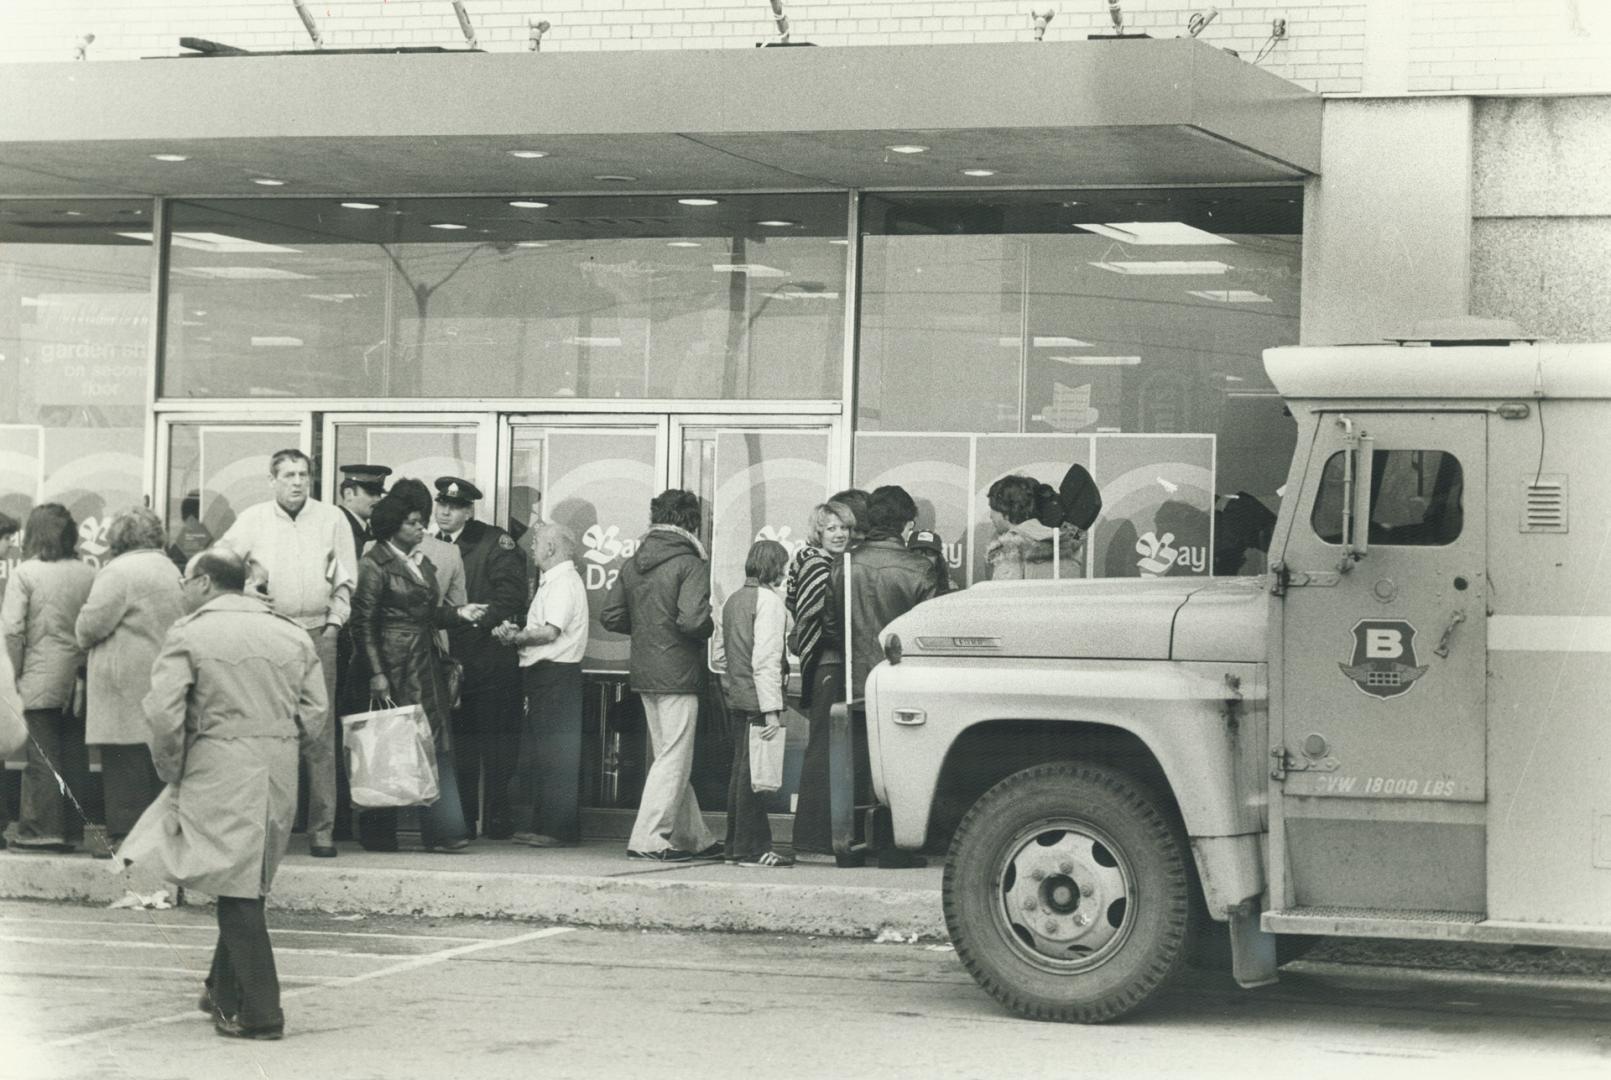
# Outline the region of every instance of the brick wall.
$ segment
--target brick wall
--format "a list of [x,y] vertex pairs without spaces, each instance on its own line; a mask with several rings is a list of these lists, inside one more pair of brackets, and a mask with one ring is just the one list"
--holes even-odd
[[[1219,15],[1200,36],[1252,60],[1268,46],[1261,67],[1325,93],[1486,92],[1611,89],[1611,2],[1589,0],[1218,0]],[[0,0],[0,62],[69,60],[80,33],[97,34],[88,56],[96,62],[175,54],[179,36],[205,37],[255,51],[312,48],[290,0]],[[749,48],[776,35],[766,0],[465,0],[484,50],[525,50],[528,18],[552,22],[542,48],[555,51],[711,48]],[[1076,40],[1111,29],[1102,0],[785,0],[796,38],[825,46],[1031,41],[1031,8],[1055,8],[1046,40]],[[417,45],[465,46],[448,0],[306,0],[330,48]],[[1183,35],[1192,12],[1210,6],[1167,0],[1123,0],[1127,28],[1164,38]],[[1286,37],[1271,42],[1271,23],[1285,19]]]

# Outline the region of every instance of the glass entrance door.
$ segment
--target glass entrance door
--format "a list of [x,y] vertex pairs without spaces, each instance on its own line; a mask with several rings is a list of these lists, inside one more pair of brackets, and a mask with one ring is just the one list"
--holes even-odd
[[291,447],[311,452],[311,428],[306,414],[292,416],[216,417],[164,417],[160,419],[158,465],[158,504],[163,510],[168,530],[170,556],[180,565],[225,533],[243,508],[271,499],[269,464],[274,452]]
[[323,450],[319,462],[324,500],[339,505],[339,469],[342,465],[367,464],[387,466],[393,470],[387,485],[406,476],[421,480],[434,492],[434,481],[440,476],[454,476],[472,481],[487,497],[477,508],[477,516],[491,515],[496,482],[495,440],[496,430],[494,418],[484,414],[400,414],[394,415],[326,413],[323,418]]

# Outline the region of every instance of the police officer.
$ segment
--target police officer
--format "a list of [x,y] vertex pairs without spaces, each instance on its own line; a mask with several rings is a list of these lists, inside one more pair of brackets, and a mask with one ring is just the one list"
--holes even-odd
[[369,530],[369,518],[375,504],[385,493],[385,479],[393,471],[387,466],[359,464],[337,466],[341,476],[338,490],[340,508],[343,512],[353,533],[356,554],[361,558],[367,545],[373,538]]
[[[351,839],[351,806],[349,780],[346,774],[341,716],[363,711],[368,708],[368,680],[353,662],[355,646],[349,627],[343,627],[337,643],[337,700],[331,716],[335,727],[337,766],[337,795],[335,839]],[[337,466],[341,477],[338,488],[339,507],[352,532],[355,552],[360,559],[373,537],[369,528],[369,518],[374,506],[385,493],[385,480],[393,470],[383,465],[356,464]]]
[[[484,497],[472,482],[451,476],[436,479],[435,537],[456,544],[464,561],[468,602],[487,605],[486,615],[473,625],[449,629],[451,655],[464,666],[461,700],[454,731],[460,793],[471,832],[504,839],[514,832],[508,809],[508,789],[511,772],[518,757],[522,707],[522,693],[517,651],[498,642],[491,631],[507,620],[523,621],[528,597],[526,561],[513,538],[501,528],[472,519],[474,504]],[[486,819],[478,823],[482,773],[486,783]]]

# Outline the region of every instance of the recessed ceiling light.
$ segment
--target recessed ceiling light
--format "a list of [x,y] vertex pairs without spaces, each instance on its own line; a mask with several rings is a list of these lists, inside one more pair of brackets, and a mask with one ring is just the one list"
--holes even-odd
[[359,210],[372,210],[380,208],[380,204],[370,202],[354,201],[341,202],[339,205],[345,208]]
[[550,204],[546,202],[534,200],[512,200],[507,204],[512,207],[521,208],[538,209],[547,208]]
[[668,242],[667,246],[678,248],[697,248],[702,245],[698,242],[680,240]]
[[508,155],[522,159],[539,159],[548,156],[548,152],[540,150],[521,149],[508,151]]
[[966,176],[982,178],[996,175],[996,170],[980,168],[962,170],[962,174]]
[[519,241],[515,246],[523,248],[545,248],[549,246],[548,243],[540,241]]
[[705,207],[717,205],[719,200],[711,198],[697,197],[688,197],[684,198],[680,198],[676,201],[682,205],[697,207]]
[[434,229],[445,230],[463,230],[469,228],[465,224],[442,222],[440,223],[430,223],[429,227]]
[[273,187],[284,186],[286,182],[280,179],[268,178],[253,178],[252,182],[258,185],[268,187]]
[[901,154],[920,154],[929,150],[928,146],[913,144],[897,144],[884,147],[888,151]]
[[186,161],[189,158],[185,155],[167,153],[150,154],[149,156],[155,161],[173,163]]
[[594,180],[604,182],[616,182],[620,183],[635,182],[638,178],[634,176],[623,174],[600,174],[593,177]]
[[770,219],[766,220],[761,220],[755,223],[764,227],[772,227],[776,228],[791,227],[797,224],[797,222],[781,219]]

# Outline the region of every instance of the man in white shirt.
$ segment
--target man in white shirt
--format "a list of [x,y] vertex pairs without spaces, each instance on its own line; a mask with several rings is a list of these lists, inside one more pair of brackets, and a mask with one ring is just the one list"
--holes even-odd
[[[247,560],[272,609],[304,629],[313,641],[322,669],[327,703],[336,701],[337,638],[349,616],[351,596],[357,574],[354,536],[345,516],[337,508],[311,499],[311,461],[299,448],[276,451],[269,464],[273,499],[244,509],[218,543]],[[306,719],[308,729],[321,731],[317,738],[303,740],[301,751],[308,778],[307,832],[312,856],[335,857],[333,837],[337,804],[336,724],[327,705],[324,716]]]
[[578,842],[582,729],[582,661],[588,643],[589,609],[585,587],[574,563],[575,539],[564,526],[548,523],[538,527],[532,547],[542,575],[522,629],[507,621],[493,632],[499,642],[517,647],[527,707],[517,765],[510,783],[510,808],[515,830],[513,841],[536,847],[568,847]]

